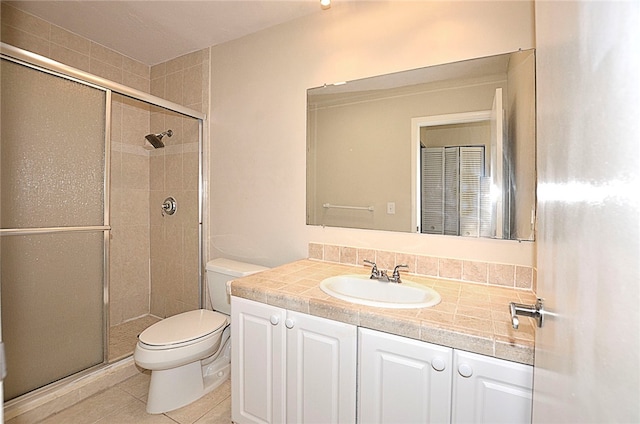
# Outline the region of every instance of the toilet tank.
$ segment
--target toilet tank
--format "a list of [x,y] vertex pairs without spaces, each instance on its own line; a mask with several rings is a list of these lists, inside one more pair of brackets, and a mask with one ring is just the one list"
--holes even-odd
[[232,260],[223,258],[218,258],[207,262],[206,271],[209,298],[214,310],[225,314],[230,315],[230,297],[227,291],[227,283],[237,278],[249,275],[268,269],[262,266]]

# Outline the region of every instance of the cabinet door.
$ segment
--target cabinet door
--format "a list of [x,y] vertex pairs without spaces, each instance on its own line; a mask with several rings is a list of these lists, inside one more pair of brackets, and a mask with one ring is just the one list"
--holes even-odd
[[454,354],[454,361],[455,375],[453,382],[453,390],[452,423],[507,423],[511,424],[522,423],[531,423],[533,367],[526,365],[485,356],[456,350]]
[[287,330],[287,423],[354,423],[356,414],[356,370],[357,348],[357,327],[347,324],[289,311],[285,323]]
[[359,383],[358,414],[360,423],[450,423],[450,418],[452,364],[452,349],[415,340],[367,329],[359,329]]
[[284,322],[286,315],[283,309],[235,297],[231,298],[232,383],[232,420],[236,423],[280,423],[284,421],[285,405],[284,385],[285,381],[285,331]]

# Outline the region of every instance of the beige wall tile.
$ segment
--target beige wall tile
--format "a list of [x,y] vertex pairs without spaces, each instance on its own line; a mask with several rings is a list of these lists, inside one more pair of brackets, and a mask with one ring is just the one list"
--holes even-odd
[[50,40],[51,42],[63,47],[74,51],[86,56],[89,56],[91,52],[91,42],[85,38],[55,25],[51,25],[50,30]]
[[163,98],[165,98],[165,83],[166,79],[163,75],[162,77],[155,78],[150,81],[150,90],[149,92],[154,95]]
[[533,285],[533,269],[530,267],[515,266],[515,287],[520,288],[527,289],[531,289]]
[[118,151],[114,151],[113,148],[111,152],[110,170],[110,174],[111,190],[122,188],[122,154]]
[[166,68],[166,75],[167,75],[181,71],[185,68],[185,56],[181,56],[176,58],[175,58],[165,62]]
[[122,215],[122,223],[125,225],[148,225],[149,221],[149,194],[147,190],[124,189],[121,191],[123,196],[121,205]]
[[353,264],[353,265],[357,264],[357,250],[354,248],[350,247],[346,247],[342,246],[344,247],[340,247],[340,262],[346,264]]
[[461,279],[462,277],[462,260],[452,259],[440,258],[438,268],[439,266],[439,276],[444,278]]
[[149,94],[150,88],[150,83],[149,79],[127,71],[122,70],[122,84],[127,86],[141,91]]
[[308,254],[310,259],[323,260],[323,253],[324,247],[322,244],[316,243],[309,243],[308,250]]
[[183,177],[182,172],[183,168],[182,159],[182,155],[165,155],[165,190],[182,190],[183,186]]
[[197,66],[193,66],[184,70],[184,74],[183,99],[182,98],[183,104],[200,104],[202,101],[202,65],[197,63]]
[[190,143],[198,143],[199,137],[199,121],[195,119],[182,117],[183,144]]
[[114,66],[91,57],[90,66],[90,71],[91,73],[114,82],[122,83],[122,68]]
[[410,268],[405,268],[399,269],[402,273],[406,272],[407,273],[416,273],[416,255],[401,253],[396,253],[396,265],[405,264]]
[[515,267],[513,265],[495,264],[489,264],[489,273],[488,278],[490,284],[497,285],[512,287],[514,286],[515,271]]
[[166,129],[171,129],[173,132],[173,136],[164,140],[166,145],[176,146],[175,145],[183,144],[184,139],[183,120],[182,116],[176,113],[166,112],[165,115],[165,123]]
[[396,260],[394,252],[382,251],[378,250],[376,253],[376,259],[375,261],[379,270],[387,270],[392,269],[395,265]]
[[183,105],[183,71],[176,72],[167,74],[166,78],[165,91],[165,97],[167,100]]
[[54,60],[87,72],[90,71],[90,59],[89,55],[83,54],[60,45],[51,43],[50,48],[50,53],[49,57]]
[[51,24],[44,20],[19,10],[9,5],[5,2],[1,2],[1,14],[0,14],[3,25],[9,25],[42,39],[50,40],[50,36]]
[[164,169],[164,165],[165,155],[160,155],[158,156],[150,156],[149,161],[149,186],[150,190],[165,190],[164,180],[165,174]]
[[149,158],[146,156],[130,154],[122,154],[122,178],[123,188],[129,189],[149,190]]
[[432,276],[438,276],[438,259],[436,258],[425,256],[416,256],[416,273],[423,275]]
[[198,166],[199,160],[199,156],[197,152],[188,152],[183,154],[183,185],[184,189],[193,191],[198,190],[199,178]]
[[148,66],[143,63],[123,55],[122,60],[122,67],[123,71],[129,72],[144,78],[148,80],[150,79],[150,70],[149,66]]
[[488,268],[487,263],[482,262],[470,261],[463,261],[463,267],[462,280],[486,284],[488,280]]
[[153,65],[150,69],[150,77],[151,79],[155,79],[160,77],[164,77],[166,74],[166,63],[159,63],[161,64]]
[[149,126],[150,116],[149,112],[137,107],[124,106],[122,112],[122,143],[138,146],[144,146],[144,136],[150,133]]
[[1,35],[2,41],[19,48],[38,54],[45,56],[49,55],[50,44],[48,39],[42,38],[17,28],[9,26],[3,24],[1,30]]
[[122,138],[122,105],[121,100],[119,95],[112,95],[111,112],[111,142],[121,142]]
[[185,55],[181,57],[181,62],[184,69],[198,65],[207,60],[208,60],[208,49],[203,49]]
[[364,263],[364,260],[366,260],[374,262],[376,261],[376,251],[372,249],[357,249],[357,253],[358,259],[357,265],[368,266],[368,265]]
[[340,260],[340,250],[339,246],[331,245],[324,245],[324,260],[326,261],[335,262],[339,262]]
[[123,55],[97,43],[91,41],[91,58],[119,69],[122,70],[123,64]]

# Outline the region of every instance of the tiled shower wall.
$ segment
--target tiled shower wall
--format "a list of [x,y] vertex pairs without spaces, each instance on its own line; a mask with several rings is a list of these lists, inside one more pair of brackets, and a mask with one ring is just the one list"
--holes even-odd
[[[163,138],[167,147],[150,152],[150,191],[151,278],[152,282],[150,311],[153,315],[164,317],[199,308],[198,243],[199,218],[198,213],[198,177],[199,161],[198,150],[199,128],[197,120],[154,107],[151,114],[151,132],[158,133],[171,129],[174,133],[171,138]],[[152,67],[151,72],[151,94],[158,96],[198,111],[207,112],[208,94],[209,50],[203,49]],[[177,203],[177,213],[172,216],[162,216],[160,206],[166,197],[173,196]]]
[[[110,258],[110,326],[149,313],[163,317],[198,307],[197,192],[198,157],[197,152],[198,130],[195,121],[119,95],[114,95],[112,104],[111,195],[111,216],[112,232]],[[104,78],[206,113],[208,105],[208,48],[152,67],[146,65],[34,16],[23,12],[3,2],[1,6],[1,41],[41,55]],[[143,148],[144,136],[149,133],[162,131],[170,127],[177,133],[170,139],[166,139],[166,149],[149,152]],[[178,199],[178,212],[172,221],[160,219],[160,203],[168,193]]]
[[110,207],[111,223],[110,266],[110,325],[114,326],[123,322],[149,313],[149,154],[142,146],[142,141],[149,132],[150,108],[148,104],[115,94],[112,103],[111,158],[111,203]]

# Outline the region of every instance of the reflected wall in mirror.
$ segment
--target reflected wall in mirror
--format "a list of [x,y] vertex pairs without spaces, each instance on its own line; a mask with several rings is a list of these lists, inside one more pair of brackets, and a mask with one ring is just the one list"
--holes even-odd
[[309,89],[307,93],[307,224],[325,226],[525,240],[533,240],[535,216],[535,58],[533,49],[424,68]]

